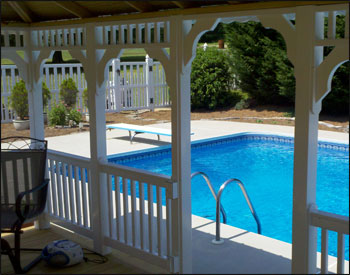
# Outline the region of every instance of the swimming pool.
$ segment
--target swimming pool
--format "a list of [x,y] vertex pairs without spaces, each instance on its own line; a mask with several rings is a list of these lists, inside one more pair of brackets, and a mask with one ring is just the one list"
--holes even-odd
[[[224,181],[230,178],[238,178],[243,182],[261,222],[263,235],[291,243],[292,239],[292,215],[293,161],[294,141],[292,137],[252,133],[244,133],[209,139],[192,143],[191,156],[191,172],[202,171],[208,175],[216,192]],[[318,157],[316,202],[320,210],[349,216],[349,145],[327,142],[319,142]],[[171,152],[170,145],[158,148],[110,156],[108,161],[171,176]],[[222,204],[227,213],[227,224],[257,233],[257,227],[241,192],[238,186],[232,184],[226,188],[222,196]],[[215,201],[203,179],[198,176],[192,180],[192,213],[215,221]],[[329,232],[329,251],[330,255],[336,256],[336,247],[337,233]],[[345,254],[347,261],[349,258],[349,239],[346,235],[345,246]],[[318,246],[320,252],[320,231],[319,229]]]

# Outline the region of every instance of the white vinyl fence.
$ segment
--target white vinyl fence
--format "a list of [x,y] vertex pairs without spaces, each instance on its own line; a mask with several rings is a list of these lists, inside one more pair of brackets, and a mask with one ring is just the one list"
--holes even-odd
[[[145,62],[122,62],[118,59],[113,60],[110,66],[106,92],[106,112],[119,112],[125,110],[130,110],[151,109],[170,106],[169,88],[166,82],[165,73],[163,68],[159,62],[155,62],[150,58],[146,57]],[[87,84],[82,64],[45,64],[43,70],[43,82],[45,82],[51,92],[52,97],[48,105],[49,111],[54,104],[59,104],[59,91],[62,81],[70,77],[74,80],[79,92],[77,99],[76,108],[84,114],[88,111],[82,100],[82,92],[87,88]],[[16,65],[1,65],[1,103],[1,123],[6,123],[11,122],[14,118],[14,113],[9,107],[9,97],[12,89],[16,82],[20,80]]]
[[14,115],[13,111],[9,109],[9,98],[12,88],[15,84],[17,82],[21,79],[19,79],[18,71],[15,65],[1,65],[1,122],[10,122],[14,119]]

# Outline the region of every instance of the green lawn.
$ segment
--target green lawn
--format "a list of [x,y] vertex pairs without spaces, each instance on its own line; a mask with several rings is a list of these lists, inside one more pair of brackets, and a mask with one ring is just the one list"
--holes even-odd
[[[214,47],[218,48],[218,42],[213,42],[215,43],[207,43],[207,46],[210,47]],[[198,42],[197,47],[201,47],[202,48],[204,44],[205,43],[199,43]],[[224,47],[226,49],[227,49],[227,45],[225,42]]]

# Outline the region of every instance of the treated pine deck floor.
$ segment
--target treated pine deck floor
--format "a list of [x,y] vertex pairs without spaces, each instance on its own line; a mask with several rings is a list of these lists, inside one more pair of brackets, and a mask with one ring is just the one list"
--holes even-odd
[[[115,252],[110,253],[112,254],[107,255],[108,261],[102,264],[99,264],[91,262],[82,262],[74,266],[62,268],[55,268],[50,266],[43,260],[26,274],[144,274],[145,272],[134,268],[124,264],[116,257]],[[55,240],[66,239],[67,235],[53,229],[39,230],[34,229],[34,227],[30,227],[23,230],[25,231],[21,237],[21,247],[26,248],[44,248],[49,243]],[[9,260],[7,255],[1,255],[1,270],[0,274],[14,274],[14,271]],[[23,266],[32,261],[41,252],[33,252],[23,251],[21,254],[21,261]],[[82,247],[91,248],[89,244],[82,242],[79,237],[75,238],[70,237],[69,239],[79,243]],[[13,246],[13,240],[12,235],[2,235],[2,237],[10,241],[11,248]],[[86,257],[93,259],[98,259],[100,258],[89,254],[85,254]]]

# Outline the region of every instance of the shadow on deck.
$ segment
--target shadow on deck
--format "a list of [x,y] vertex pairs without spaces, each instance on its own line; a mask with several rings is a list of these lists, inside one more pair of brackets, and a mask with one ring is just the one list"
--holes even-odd
[[[131,266],[121,262],[117,256],[117,252],[113,252],[106,256],[109,260],[105,263],[101,264],[90,262],[83,262],[71,267],[57,268],[51,267],[43,260],[27,273],[30,274],[109,274],[144,274],[144,272]],[[53,241],[67,238],[81,244],[82,247],[91,249],[92,245],[92,241],[86,239],[71,232],[66,231],[55,226],[51,226],[51,229],[40,230],[36,230],[33,226],[25,229],[21,239],[21,247],[26,248],[38,248],[42,249],[49,243]],[[1,259],[1,274],[14,274],[14,271],[7,256],[2,254]],[[24,266],[36,257],[40,252],[36,252],[23,251],[21,254],[21,260],[22,266]],[[97,256],[84,253],[84,256],[90,259],[97,260],[101,259]],[[1,236],[10,241],[11,248],[13,246],[13,240],[12,236]]]
[[[215,245],[211,242],[215,237],[215,222],[207,219],[192,215],[192,250],[193,274],[291,274],[291,244],[260,235],[227,225],[221,223],[221,237],[225,240],[223,245]],[[101,264],[90,262],[83,262],[75,266],[57,269],[47,265],[45,261],[42,261],[27,274],[139,274],[143,274],[148,271],[154,273],[164,273],[164,270],[157,267],[151,266],[145,262],[112,249],[112,253],[107,255],[108,262]],[[55,240],[65,239],[69,239],[81,244],[82,247],[92,249],[92,240],[86,238],[57,226],[52,225],[50,229],[42,230],[36,230],[32,227],[26,228],[22,238],[22,247],[27,248],[43,248],[49,243]],[[1,256],[1,274],[15,274],[7,256]],[[22,264],[24,265],[34,259],[38,252],[22,252]],[[336,258],[329,256],[329,273],[336,273]],[[344,274],[348,273],[349,267],[349,263],[347,260]],[[320,253],[317,254],[317,266],[320,267]],[[87,258],[97,259],[96,256],[88,254]],[[131,266],[131,264],[137,266],[142,267],[142,270]],[[6,239],[12,239],[8,236],[5,236]]]

